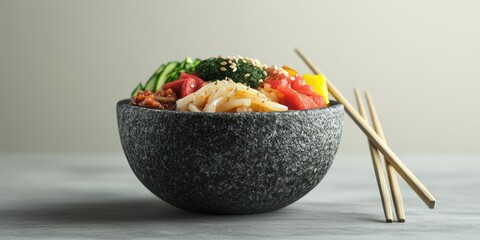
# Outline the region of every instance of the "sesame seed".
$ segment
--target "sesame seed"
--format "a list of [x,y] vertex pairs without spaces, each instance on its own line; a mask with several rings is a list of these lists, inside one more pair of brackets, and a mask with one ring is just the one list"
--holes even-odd
[[247,63],[259,68],[267,69],[268,67],[267,65],[263,64],[257,59],[246,57],[242,57],[239,55],[231,57],[230,55],[222,59],[224,59],[226,63],[222,62],[222,66],[226,66],[228,64],[236,66],[239,61],[242,61],[243,63]]
[[235,66],[232,71],[235,72],[237,71],[237,68]]
[[237,67],[233,65],[233,64],[228,67],[232,69],[236,68]]
[[250,76],[251,75],[248,73],[243,76],[246,78]]
[[265,71],[263,71],[263,75],[266,76],[267,76],[267,72]]
[[227,62],[224,61],[224,62],[219,63],[223,66],[227,65]]
[[224,67],[221,67],[220,69],[221,71],[225,71],[228,70]]

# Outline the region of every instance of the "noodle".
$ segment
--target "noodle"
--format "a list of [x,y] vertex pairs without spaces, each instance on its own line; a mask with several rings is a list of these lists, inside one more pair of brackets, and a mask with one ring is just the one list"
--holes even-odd
[[240,83],[236,83],[231,80],[222,80],[207,84],[194,93],[190,94],[183,98],[177,100],[177,110],[182,111],[188,111],[195,112],[199,111],[204,112],[260,112],[283,111],[287,111],[288,107],[273,101],[272,101],[271,97],[275,97],[276,101],[276,95],[271,93],[270,89],[258,91]]

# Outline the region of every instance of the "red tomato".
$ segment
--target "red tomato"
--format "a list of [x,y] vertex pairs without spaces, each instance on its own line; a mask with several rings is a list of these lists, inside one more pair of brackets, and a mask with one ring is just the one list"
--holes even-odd
[[184,72],[182,74],[181,72],[179,79],[188,78],[194,78],[196,80],[197,84],[197,85],[201,86],[204,85],[205,82],[197,76],[196,76],[192,74],[188,74]]
[[187,77],[183,83],[180,94],[181,99],[182,98],[198,90],[198,85],[196,79],[192,78],[189,77],[188,79]]
[[169,89],[173,89],[172,90],[175,94],[181,98],[186,96],[198,90],[198,89],[206,84],[203,80],[196,76],[189,74],[185,73],[181,73],[179,79],[169,83],[164,84],[161,88],[165,91]]
[[172,82],[167,83],[162,86],[162,90],[166,91],[168,89],[172,89],[178,97],[179,96],[181,95],[179,94],[182,87],[183,83],[186,79],[187,78],[181,78]]

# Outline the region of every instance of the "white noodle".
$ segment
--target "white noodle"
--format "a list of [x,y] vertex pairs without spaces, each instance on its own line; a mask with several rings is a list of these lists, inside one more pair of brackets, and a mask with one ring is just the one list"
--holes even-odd
[[234,109],[241,107],[249,107],[251,103],[251,99],[236,99],[228,101],[224,104],[219,106],[218,109],[219,112],[224,112],[229,110]]
[[[177,101],[177,110],[182,111],[189,111],[196,112],[200,111],[207,112],[252,112],[288,111],[287,107],[276,102],[276,96],[270,89],[261,89],[261,92],[240,83],[236,83],[230,80],[223,80],[207,84],[194,93],[187,96]],[[275,98],[275,99],[271,99],[272,94]]]
[[196,107],[198,106],[193,105],[195,104],[189,103],[188,106],[188,110],[192,112],[202,112]]

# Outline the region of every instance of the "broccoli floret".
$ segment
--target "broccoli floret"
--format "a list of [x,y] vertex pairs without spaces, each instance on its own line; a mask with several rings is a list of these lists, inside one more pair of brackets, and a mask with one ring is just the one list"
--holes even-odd
[[215,57],[204,60],[197,65],[195,72],[200,78],[206,81],[215,80],[222,80],[228,77],[235,82],[242,83],[255,89],[259,88],[259,80],[264,79],[266,75],[265,69],[257,64],[257,66],[251,61],[240,59]]

